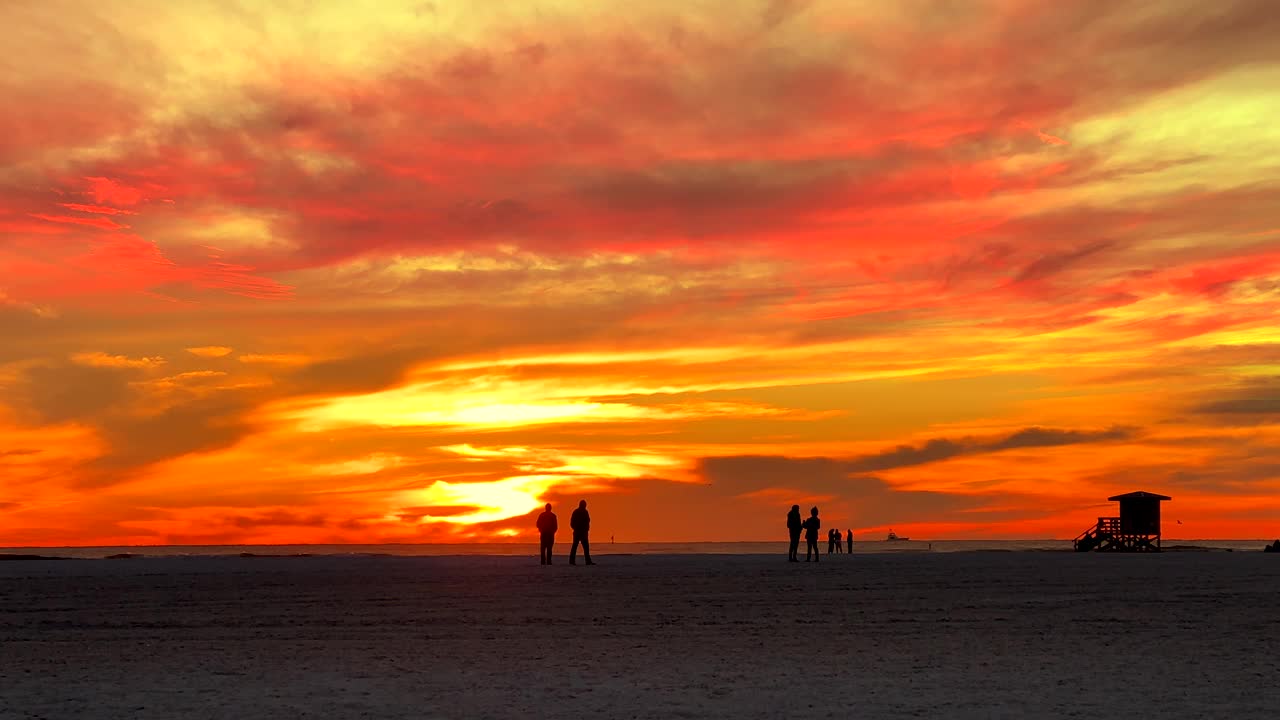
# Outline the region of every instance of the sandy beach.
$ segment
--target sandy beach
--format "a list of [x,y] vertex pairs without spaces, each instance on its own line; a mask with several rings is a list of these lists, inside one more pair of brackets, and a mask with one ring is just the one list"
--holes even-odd
[[379,718],[632,717],[1025,718],[1029,717],[1274,718],[1280,714],[1280,561],[1262,553],[1167,553],[1156,556],[1078,555],[1070,553],[976,552],[835,556],[816,565],[788,564],[780,556],[599,556],[595,567],[538,566],[536,557],[143,558],[139,559],[0,562],[0,718]]

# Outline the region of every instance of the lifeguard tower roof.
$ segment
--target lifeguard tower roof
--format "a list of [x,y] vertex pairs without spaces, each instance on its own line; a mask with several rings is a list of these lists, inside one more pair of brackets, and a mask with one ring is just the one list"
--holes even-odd
[[1171,497],[1143,491],[1137,491],[1109,497],[1107,501],[1140,500],[1145,499],[1161,501],[1168,501],[1172,499]]

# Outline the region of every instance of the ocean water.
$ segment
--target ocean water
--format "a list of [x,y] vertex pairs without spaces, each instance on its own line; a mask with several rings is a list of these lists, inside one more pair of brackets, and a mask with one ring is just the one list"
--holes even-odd
[[[0,548],[0,554],[22,554],[89,559],[120,555],[155,557],[197,557],[250,555],[263,556],[535,556],[539,553],[536,543],[507,543],[336,545],[245,545],[175,546],[25,547]],[[953,540],[863,541],[855,539],[854,554],[930,552],[1068,552],[1072,550],[1072,541],[1057,539],[1031,540]],[[785,555],[787,542],[783,541],[766,542],[614,543],[594,541],[591,546],[594,555],[637,554],[642,555],[731,554],[751,555],[770,554]],[[1201,549],[1225,551],[1260,551],[1270,540],[1172,540],[1166,539],[1163,543],[1164,550]],[[566,538],[556,544],[556,555],[567,555],[571,543]],[[823,541],[819,546],[825,555],[826,545]]]

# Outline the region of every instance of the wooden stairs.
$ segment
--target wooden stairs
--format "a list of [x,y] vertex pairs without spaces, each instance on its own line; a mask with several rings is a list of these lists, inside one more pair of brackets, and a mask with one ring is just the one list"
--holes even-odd
[[1100,517],[1096,525],[1086,530],[1074,539],[1073,544],[1076,552],[1160,552],[1159,535],[1126,533],[1122,532],[1120,517]]

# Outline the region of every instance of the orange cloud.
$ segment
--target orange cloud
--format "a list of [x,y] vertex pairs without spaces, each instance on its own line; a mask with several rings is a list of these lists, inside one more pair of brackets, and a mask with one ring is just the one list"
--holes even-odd
[[1037,131],[1037,136],[1044,144],[1063,146],[1071,144],[1063,139],[1049,134],[1042,131]]

